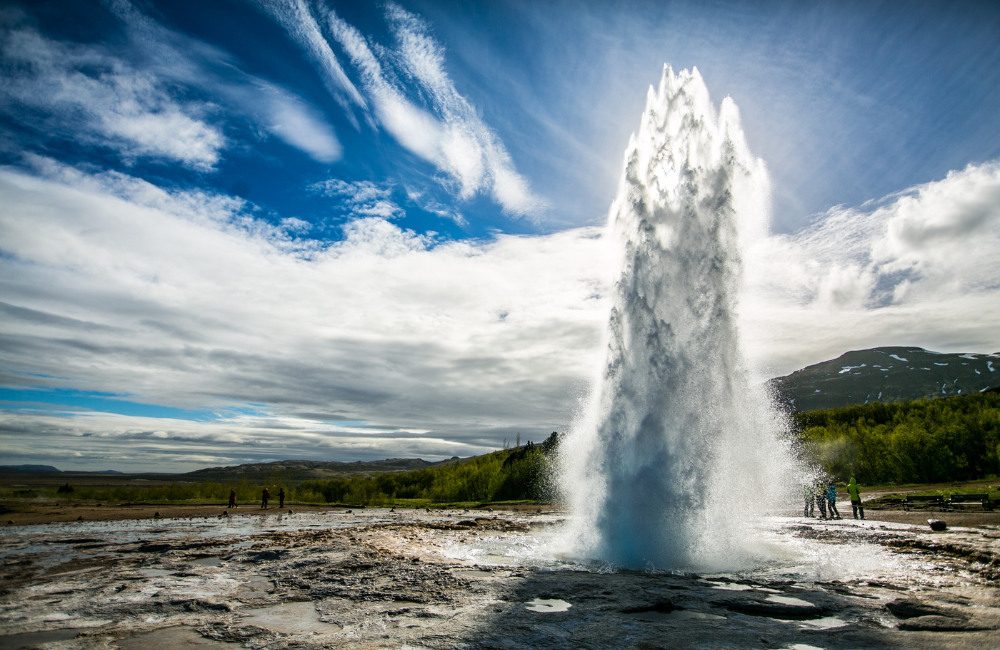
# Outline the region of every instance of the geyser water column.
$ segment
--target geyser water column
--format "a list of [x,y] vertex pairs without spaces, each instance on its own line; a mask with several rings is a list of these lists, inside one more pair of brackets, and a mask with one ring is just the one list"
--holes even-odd
[[637,568],[738,568],[759,554],[755,533],[759,518],[786,493],[792,462],[780,438],[781,424],[762,385],[752,380],[740,344],[737,309],[742,275],[741,250],[767,229],[769,188],[765,165],[749,152],[735,104],[727,97],[716,112],[698,70],[676,74],[666,65],[658,90],[650,89],[639,129],[630,139],[618,193],[610,211],[607,236],[616,253],[616,288],[606,336],[606,358],[588,404],[563,446],[561,488],[573,511],[565,540],[574,555]]

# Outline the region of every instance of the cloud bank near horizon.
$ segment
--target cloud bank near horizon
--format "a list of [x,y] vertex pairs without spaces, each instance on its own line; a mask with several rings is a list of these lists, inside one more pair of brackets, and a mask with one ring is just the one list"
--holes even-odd
[[[377,214],[380,188],[330,186],[357,198],[358,213],[343,225],[344,237],[336,242],[308,239],[294,221],[273,225],[260,218],[254,205],[236,197],[160,188],[124,173],[82,170],[34,156],[31,171],[0,168],[0,274],[4,279],[0,346],[5,350],[4,385],[53,392],[76,390],[196,412],[198,417],[153,417],[12,405],[0,417],[0,439],[8,457],[29,461],[62,457],[76,468],[183,468],[285,457],[378,458],[403,455],[436,458],[485,452],[517,434],[540,435],[568,427],[601,357],[600,345],[612,282],[601,229],[584,228],[537,236],[503,236],[481,241],[440,241],[405,230]],[[962,170],[860,209],[837,209],[801,233],[765,237],[746,255],[748,274],[742,321],[752,360],[763,373],[781,374],[852,349],[891,344],[919,345],[942,351],[993,352],[1000,348],[994,325],[1000,314],[1000,161]]]

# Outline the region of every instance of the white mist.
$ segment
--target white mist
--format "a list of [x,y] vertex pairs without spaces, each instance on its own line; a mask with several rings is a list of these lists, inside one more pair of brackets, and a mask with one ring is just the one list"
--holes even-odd
[[615,249],[616,292],[606,334],[606,357],[585,410],[563,445],[560,486],[573,514],[564,541],[571,555],[636,568],[734,569],[764,558],[758,531],[760,519],[783,501],[794,484],[792,458],[780,437],[782,425],[762,385],[751,378],[740,340],[738,316],[743,250],[766,231],[769,212],[769,181],[764,163],[749,152],[736,105],[727,97],[716,112],[698,70],[675,73],[666,65],[658,90],[650,89],[638,132],[630,139],[618,193],[609,213],[607,239]]

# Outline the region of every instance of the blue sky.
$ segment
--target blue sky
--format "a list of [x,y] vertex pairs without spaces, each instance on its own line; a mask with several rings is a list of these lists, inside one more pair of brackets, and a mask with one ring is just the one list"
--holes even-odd
[[[606,317],[608,276],[600,267],[600,234],[621,173],[623,151],[665,63],[678,70],[697,66],[715,104],[730,95],[740,109],[750,150],[766,163],[771,178],[771,236],[747,257],[753,262],[746,332],[780,332],[751,341],[752,356],[764,375],[781,374],[854,348],[902,344],[954,351],[995,352],[997,165],[1000,154],[1000,10],[995,3],[453,2],[345,3],[312,1],[6,2],[0,10],[0,166],[2,369],[9,457],[86,468],[178,468],[321,453],[332,459],[480,453],[519,433],[567,428],[585,391]],[[129,438],[178,440],[126,455]],[[51,450],[29,452],[23,441],[32,434],[51,436]],[[88,427],[105,432],[104,446],[72,437]],[[942,300],[964,300],[942,316]]]

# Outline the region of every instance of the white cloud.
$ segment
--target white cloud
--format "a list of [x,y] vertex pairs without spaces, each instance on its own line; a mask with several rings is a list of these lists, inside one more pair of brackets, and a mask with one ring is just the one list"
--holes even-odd
[[336,197],[341,199],[343,208],[351,214],[357,216],[369,216],[387,219],[403,216],[403,210],[392,201],[393,184],[387,184],[383,187],[369,181],[361,181],[349,182],[337,179],[330,179],[310,185],[308,189],[313,192],[328,197]]
[[25,109],[35,112],[45,131],[92,141],[116,149],[125,160],[143,157],[171,160],[201,171],[212,171],[227,141],[220,128],[206,121],[213,111],[211,106],[203,102],[175,100],[164,85],[155,76],[140,70],[94,46],[70,46],[52,41],[27,28],[16,28],[0,33],[5,79],[0,88],[0,107],[6,112],[32,121],[32,116],[24,114]]
[[[194,108],[246,118],[258,129],[277,138],[322,163],[329,163],[342,158],[342,148],[332,128],[318,109],[288,90],[261,78],[245,73],[229,55],[209,45],[180,33],[169,30],[139,11],[128,0],[107,0],[109,8],[125,27],[133,52],[132,65],[138,67],[132,73],[158,89],[164,102],[170,101],[168,89],[176,87],[195,89],[212,97],[214,104],[183,104],[190,114]],[[123,123],[119,128],[124,134],[142,141],[146,140],[175,155],[193,157],[196,161],[211,158],[211,164],[199,163],[198,168],[210,169],[218,159],[220,150],[229,144],[221,134],[221,127],[216,127],[220,140],[210,156],[197,144],[197,129],[179,122],[177,116],[155,113],[151,117],[148,111],[138,119]],[[120,123],[116,116],[122,109],[110,100],[89,102],[102,122]],[[44,88],[36,80],[22,79],[21,83],[33,93]],[[40,106],[52,109],[52,103],[43,92]],[[78,50],[93,56],[100,51],[76,46]],[[115,58],[114,66],[131,70]],[[53,44],[56,48],[73,49],[66,45]]]
[[270,14],[309,54],[312,59],[321,69],[327,88],[344,109],[349,118],[353,120],[352,104],[360,108],[367,115],[367,103],[347,76],[329,45],[322,34],[319,26],[310,12],[305,0],[262,0],[257,4]]
[[[255,218],[252,205],[228,196],[164,190],[124,174],[89,174],[44,158],[30,157],[34,173],[0,168],[0,302],[5,303],[0,335],[5,384],[24,385],[25,373],[52,387],[134,394],[137,401],[223,413],[217,422],[200,422],[120,416],[6,413],[0,417],[4,448],[26,448],[26,436],[71,447],[94,459],[116,448],[145,449],[142,463],[162,456],[163,467],[181,467],[184,449],[194,458],[258,459],[289,455],[281,450],[328,448],[326,457],[449,456],[491,448],[520,431],[525,438],[563,429],[570,420],[599,359],[611,281],[600,229],[579,229],[532,237],[500,236],[491,241],[439,243],[374,216],[346,222],[342,242],[304,240],[302,224],[292,219],[273,227]],[[999,350],[1000,207],[992,200],[1000,186],[1000,165],[992,163],[960,171],[861,211],[837,209],[806,232],[760,239],[747,256],[748,281],[741,324],[756,362],[779,375],[854,348],[911,343],[943,351],[988,352]],[[386,197],[386,186],[330,180],[321,187],[363,203]],[[256,415],[232,415],[233,405],[262,404]]]
[[[333,10],[319,6],[316,13],[324,17],[330,33],[347,55],[360,78],[362,87],[370,100],[376,121],[405,148],[417,156],[435,165],[443,173],[445,186],[461,199],[468,200],[481,193],[489,193],[508,215],[538,217],[545,206],[544,201],[532,193],[528,182],[518,174],[508,152],[494,131],[485,123],[471,104],[459,93],[445,70],[441,46],[429,36],[426,25],[417,17],[394,5],[389,5],[388,14],[398,47],[394,50],[370,43],[361,32],[338,16]],[[337,88],[343,89],[346,79],[315,18],[303,0],[267,0],[261,4],[303,47]],[[428,107],[421,107],[408,98],[403,79],[414,82],[416,92],[428,99]],[[359,106],[368,107],[362,101],[354,100]]]
[[[289,145],[306,153],[319,162],[329,163],[342,158],[342,148],[333,131],[320,112],[292,94],[274,85],[258,80],[252,87],[256,87],[255,93],[257,104],[262,110],[260,121],[267,130]],[[242,93],[235,91],[230,93],[235,96]],[[254,106],[250,101],[243,106]]]
[[744,308],[750,330],[758,333],[755,356],[779,374],[856,349],[880,345],[917,345],[941,351],[995,352],[1000,346],[993,324],[1000,319],[1000,163],[993,162],[950,173],[944,180],[924,184],[885,199],[866,210],[835,208],[803,232],[764,239],[750,253],[748,261],[750,292]]
[[[8,168],[0,171],[1,301],[11,306],[0,325],[5,368],[56,379],[38,379],[48,385],[135,395],[138,401],[188,408],[225,410],[233,404],[264,404],[269,427],[279,421],[290,448],[303,448],[309,440],[324,439],[332,459],[357,452],[364,436],[364,458],[409,455],[440,457],[492,448],[519,432],[532,438],[566,426],[594,359],[604,316],[597,230],[576,230],[543,237],[502,236],[492,241],[438,244],[375,216],[348,222],[343,241],[330,244],[292,238],[296,223],[273,227],[255,220],[248,204],[229,197],[166,191],[122,174],[87,174],[45,159],[35,159],[34,176]],[[85,455],[110,423],[97,417],[72,415],[48,420],[9,414],[1,416],[22,440],[27,426],[94,433],[73,441]],[[229,431],[234,424],[157,422],[156,428],[170,434]],[[317,422],[367,422],[347,439]],[[115,415],[116,427],[142,433],[155,424]],[[232,442],[232,458],[255,450],[249,435]],[[353,187],[376,198],[383,188]],[[395,431],[426,431],[415,437]],[[284,457],[279,446],[265,452]]]

